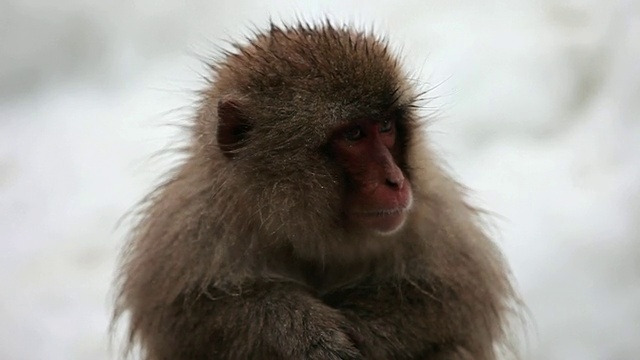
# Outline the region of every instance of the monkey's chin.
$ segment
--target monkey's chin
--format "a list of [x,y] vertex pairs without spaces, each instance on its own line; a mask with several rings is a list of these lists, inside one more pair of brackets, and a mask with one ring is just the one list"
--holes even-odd
[[407,218],[407,209],[396,209],[390,210],[368,212],[364,212],[352,213],[352,221],[354,221],[361,227],[380,235],[391,235],[401,229],[405,223]]

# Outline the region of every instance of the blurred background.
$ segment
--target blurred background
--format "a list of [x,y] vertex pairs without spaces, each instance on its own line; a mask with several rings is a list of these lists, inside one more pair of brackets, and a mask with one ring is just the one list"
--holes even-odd
[[264,28],[270,19],[288,21],[300,17],[313,21],[327,15],[333,20],[375,28],[389,38],[406,60],[407,66],[431,91],[439,119],[431,128],[431,137],[458,179],[473,189],[472,200],[495,213],[492,229],[511,264],[530,317],[525,359],[639,359],[640,349],[640,1],[567,0],[367,1],[172,1],[0,0],[0,359],[117,359],[117,353],[109,350],[107,331],[111,307],[111,285],[117,255],[129,223],[117,226],[119,218],[145,194],[169,162],[151,156],[180,136],[166,123],[179,123],[188,117],[205,69],[201,62],[228,39],[241,39],[251,27]]

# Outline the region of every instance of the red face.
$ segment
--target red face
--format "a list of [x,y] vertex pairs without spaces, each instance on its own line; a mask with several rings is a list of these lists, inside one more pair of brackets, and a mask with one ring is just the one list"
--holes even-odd
[[398,230],[403,226],[412,203],[412,194],[411,185],[402,170],[398,165],[402,152],[402,145],[398,135],[395,121],[390,118],[380,120],[364,120],[352,123],[335,131],[332,137],[332,148],[337,159],[344,169],[349,179],[349,189],[346,200],[345,207],[346,218],[349,224],[381,234],[389,234]]

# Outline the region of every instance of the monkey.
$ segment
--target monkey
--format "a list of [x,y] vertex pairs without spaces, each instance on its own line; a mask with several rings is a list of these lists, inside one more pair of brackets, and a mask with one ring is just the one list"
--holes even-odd
[[127,349],[138,348],[145,360],[244,359],[496,359],[505,343],[516,296],[507,262],[483,228],[479,210],[467,202],[464,188],[447,173],[427,138],[427,117],[420,112],[422,96],[383,36],[326,21],[315,24],[272,25],[223,52],[210,66],[211,73],[190,120],[184,160],[141,204],[140,216],[121,255],[112,325],[128,315]]

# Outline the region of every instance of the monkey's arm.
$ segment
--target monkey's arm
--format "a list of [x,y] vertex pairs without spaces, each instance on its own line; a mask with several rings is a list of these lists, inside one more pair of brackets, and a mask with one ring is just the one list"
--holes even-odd
[[360,354],[347,334],[347,321],[338,311],[327,306],[310,294],[306,289],[290,283],[266,283],[243,286],[240,294],[229,294],[215,289],[202,293],[184,296],[173,304],[165,319],[159,343],[152,347],[160,350],[158,359],[186,360],[193,359],[313,359],[321,360],[360,359]]
[[467,336],[471,323],[466,328],[463,324],[466,317],[464,304],[449,294],[444,295],[448,299],[444,302],[440,297],[446,290],[424,283],[416,283],[404,281],[376,285],[363,285],[338,291],[325,297],[326,303],[341,311],[354,326],[356,332],[352,335],[365,359],[445,359],[449,360],[484,359],[483,354],[472,356],[468,347],[475,347],[469,342],[474,336]]

